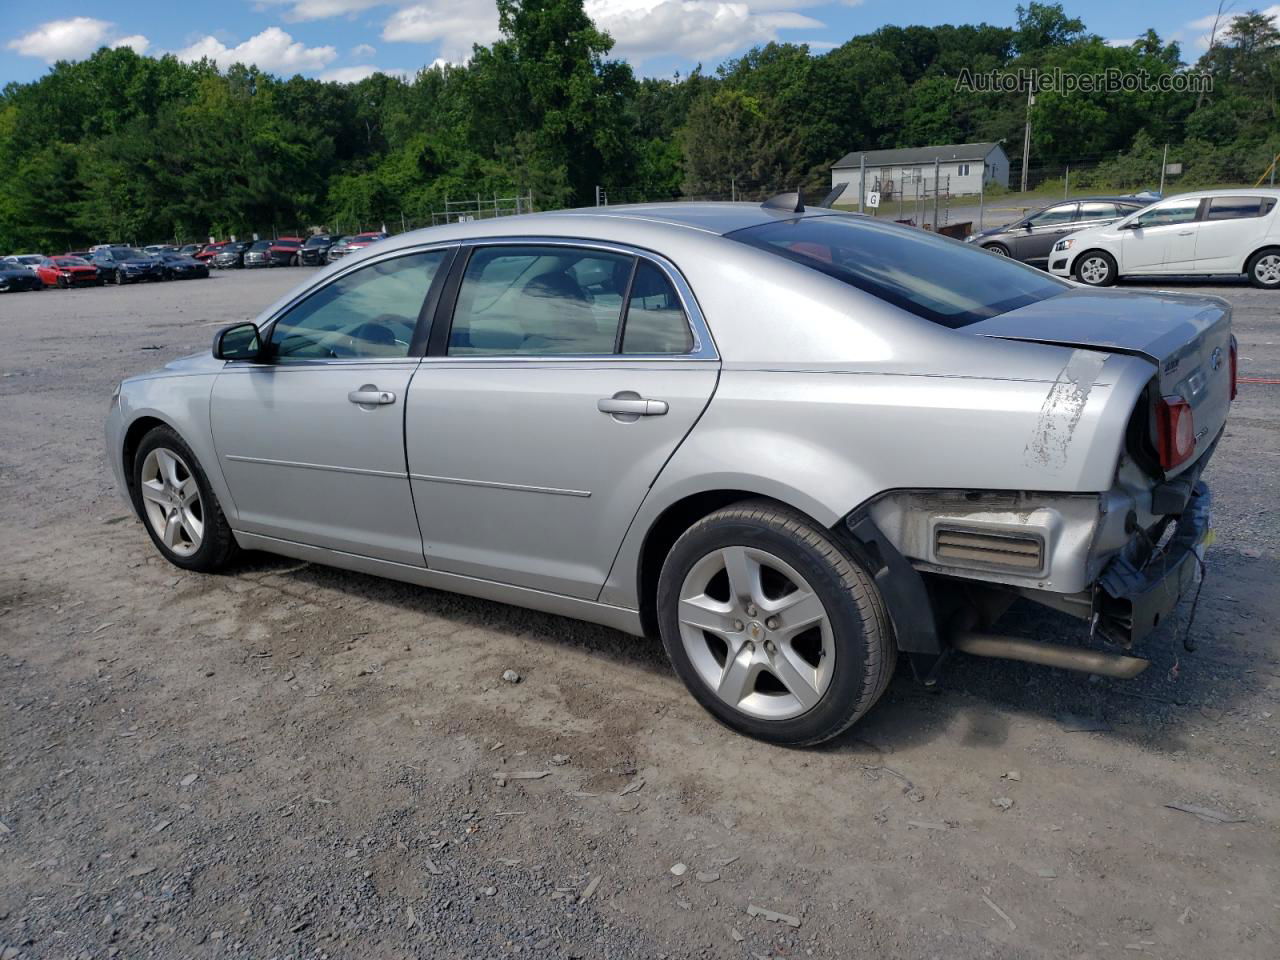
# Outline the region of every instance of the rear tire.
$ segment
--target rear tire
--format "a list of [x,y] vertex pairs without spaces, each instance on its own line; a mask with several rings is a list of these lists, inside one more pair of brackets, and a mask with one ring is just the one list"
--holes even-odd
[[133,480],[131,492],[136,511],[157,549],[171,563],[181,568],[201,572],[215,572],[230,563],[239,551],[234,536],[202,468],[193,452],[177,433],[167,426],[159,426],[147,433],[139,445],[132,464],[127,465]]
[[886,610],[874,582],[854,557],[808,517],[771,501],[748,501],[723,508],[695,523],[675,542],[664,563],[658,584],[657,611],[664,646],[675,670],[697,701],[723,724],[751,737],[786,746],[810,746],[837,736],[862,717],[883,694],[896,664],[895,647]]
[[1263,289],[1280,289],[1280,248],[1269,248],[1257,252],[1250,259],[1246,268],[1248,279],[1253,286]]
[[1102,287],[1114,285],[1117,279],[1117,266],[1113,257],[1104,251],[1092,250],[1080,255],[1073,266],[1073,273],[1078,281],[1087,285]]

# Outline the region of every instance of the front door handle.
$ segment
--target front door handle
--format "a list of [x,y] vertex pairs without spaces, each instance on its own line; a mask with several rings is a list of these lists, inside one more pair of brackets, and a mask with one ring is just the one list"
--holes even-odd
[[1188,236],[1193,234],[1195,230],[1187,230],[1185,231],[1181,231],[1177,234],[1180,236]]
[[348,399],[351,403],[363,406],[371,406],[393,404],[396,399],[395,393],[378,389],[375,385],[367,384],[348,393]]
[[597,403],[598,410],[603,413],[636,417],[643,416],[658,416],[665,415],[669,408],[665,401],[641,398],[634,395],[601,398]]

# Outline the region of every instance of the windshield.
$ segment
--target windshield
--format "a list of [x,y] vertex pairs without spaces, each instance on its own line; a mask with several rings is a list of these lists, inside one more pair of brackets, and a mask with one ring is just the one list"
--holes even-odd
[[1069,288],[1069,284],[1022,264],[925,231],[899,225],[879,223],[869,218],[831,215],[771,223],[730,233],[729,238],[776,254],[841,281],[925,319],[956,329],[1060,294]]
[[294,239],[279,239],[275,241],[275,246],[282,247],[295,247],[299,246],[299,241]]
[[257,241],[249,249],[261,251],[269,249],[271,245],[271,241]]
[[44,257],[41,255],[19,255],[14,258],[15,261],[21,264],[28,265],[37,265],[43,262]]
[[313,236],[306,240],[305,246],[310,247],[322,246],[330,242],[330,238],[327,236]]
[[110,252],[113,258],[121,260],[134,259],[151,259],[148,255],[134,248],[113,248]]
[[88,266],[87,262],[82,258],[74,256],[63,256],[52,259],[54,263],[59,266]]

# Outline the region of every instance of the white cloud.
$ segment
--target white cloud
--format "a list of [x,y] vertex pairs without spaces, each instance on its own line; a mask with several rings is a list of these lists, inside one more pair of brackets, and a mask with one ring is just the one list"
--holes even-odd
[[[1186,23],[1183,28],[1170,35],[1170,39],[1189,46],[1197,53],[1207,50],[1213,31],[1215,19],[1218,25],[1215,42],[1220,44],[1227,33],[1234,18],[1244,14],[1245,10],[1235,9],[1234,4],[1228,4],[1219,18],[1216,11]],[[1272,19],[1280,25],[1280,4],[1276,4],[1260,11],[1262,16]]]
[[291,22],[301,22],[318,20],[339,16],[351,16],[374,7],[386,5],[389,0],[263,0],[257,6],[258,10],[266,11],[273,7],[288,7],[282,14],[284,20]]
[[586,8],[597,24],[614,36],[616,54],[638,63],[655,56],[675,55],[693,59],[717,59],[752,45],[776,39],[780,29],[820,29],[824,24],[806,15],[774,5],[718,0],[587,0]]
[[[586,0],[586,13],[615,39],[614,55],[639,63],[654,57],[678,56],[692,60],[721,58],[755,44],[778,39],[780,30],[823,28],[822,22],[796,11],[816,5],[814,0]],[[381,38],[389,42],[439,44],[439,57],[456,64],[468,60],[474,43],[487,44],[498,38],[496,9],[490,0],[427,0],[397,9],[385,23]]]
[[134,50],[139,55],[145,54],[150,45],[150,41],[146,36],[140,35],[130,35],[112,41],[111,46],[115,48],[128,47]]
[[451,63],[463,63],[470,59],[473,44],[490,44],[499,37],[496,5],[488,0],[464,0],[461,4],[447,0],[436,0],[436,2],[415,4],[396,11],[387,21],[382,32],[382,39],[393,42],[420,43],[439,43],[439,58]]
[[70,19],[51,21],[33,31],[8,42],[7,47],[24,56],[39,57],[49,63],[61,60],[83,59],[103,45],[131,47],[141,54],[149,45],[148,39],[138,34],[113,40],[116,31],[113,23],[89,17],[75,17]]
[[234,47],[229,47],[214,36],[209,35],[176,52],[178,59],[193,62],[208,57],[224,69],[235,63],[253,64],[265,71],[286,74],[321,70],[338,57],[337,50],[332,46],[307,47],[282,29],[272,26]]
[[365,64],[334,68],[319,74],[319,80],[343,83],[355,83],[377,73],[409,80],[414,77],[415,72],[407,69],[386,68]]
[[361,43],[351,49],[350,54],[354,59],[365,59],[376,54],[376,47],[366,43]]

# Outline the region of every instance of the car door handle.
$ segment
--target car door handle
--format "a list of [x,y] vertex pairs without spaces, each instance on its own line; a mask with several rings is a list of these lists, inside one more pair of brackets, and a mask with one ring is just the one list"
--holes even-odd
[[598,399],[597,407],[600,412],[614,415],[618,414],[636,416],[658,416],[665,415],[669,408],[665,401],[640,398],[615,397]]
[[364,385],[359,389],[348,392],[348,399],[351,403],[359,405],[385,405],[394,403],[396,399],[395,393],[378,389],[372,385]]
[[1185,231],[1179,231],[1178,235],[1182,236],[1186,236],[1194,234],[1194,230],[1187,230]]

